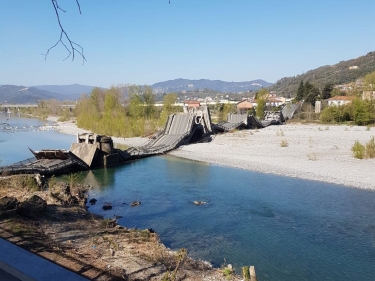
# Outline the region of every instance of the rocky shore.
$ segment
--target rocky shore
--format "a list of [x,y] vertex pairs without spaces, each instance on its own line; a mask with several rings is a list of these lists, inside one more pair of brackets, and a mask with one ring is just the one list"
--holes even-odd
[[[127,228],[117,224],[116,218],[110,219],[104,219],[87,211],[85,207],[86,200],[84,191],[89,187],[79,185],[71,187],[68,183],[57,182],[51,183],[47,190],[45,186],[39,186],[32,174],[0,178],[0,237],[73,271],[91,280],[105,281],[126,280],[227,280],[221,269],[213,269],[209,263],[190,259],[185,249],[181,249],[177,252],[167,248],[161,243],[157,234],[151,229],[140,230]],[[236,276],[232,276],[232,280],[240,280]]]

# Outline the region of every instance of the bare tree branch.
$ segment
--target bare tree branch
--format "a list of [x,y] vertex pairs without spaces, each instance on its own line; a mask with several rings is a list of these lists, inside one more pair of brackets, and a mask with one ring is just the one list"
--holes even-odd
[[[59,40],[51,47],[47,50],[46,54],[44,54],[46,60],[49,53],[51,49],[55,48],[58,44],[62,44],[68,52],[68,56],[64,59],[64,61],[68,59],[71,55],[72,57],[72,62],[75,58],[77,52],[82,58],[82,63],[83,65],[86,60],[86,59],[84,55],[82,46],[81,46],[70,39],[68,35],[64,29],[61,23],[60,18],[59,11],[61,11],[65,13],[66,11],[61,8],[58,4],[57,0],[51,0],[52,3],[54,8],[59,26],[61,31],[60,34]],[[81,15],[81,10],[79,2],[79,0],[76,0],[77,5],[80,13]],[[64,42],[64,39],[67,40],[67,43]]]
[[76,1],[80,14],[82,14],[81,11],[80,5],[78,0],[76,0]]

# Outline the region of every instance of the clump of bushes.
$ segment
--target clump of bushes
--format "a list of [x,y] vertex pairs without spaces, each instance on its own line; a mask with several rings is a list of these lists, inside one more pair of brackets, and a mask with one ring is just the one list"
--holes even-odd
[[371,158],[375,158],[375,141],[374,137],[371,137],[370,141],[368,142],[364,145],[359,142],[360,141],[356,141],[352,147],[353,156],[358,159]]

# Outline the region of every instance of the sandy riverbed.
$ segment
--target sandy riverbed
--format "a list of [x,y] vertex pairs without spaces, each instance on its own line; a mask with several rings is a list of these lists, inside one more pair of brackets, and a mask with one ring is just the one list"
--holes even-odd
[[[234,133],[215,135],[212,142],[195,144],[184,146],[169,153],[173,155],[189,159],[206,162],[255,171],[305,179],[322,181],[365,189],[375,189],[374,171],[375,159],[360,160],[353,157],[351,148],[356,140],[364,144],[369,141],[371,137],[375,135],[375,127],[369,130],[365,127],[338,125],[316,125],[289,124],[280,126],[271,126],[263,129],[238,131]],[[78,128],[71,122],[58,122],[58,131],[67,134],[75,134],[86,131]],[[115,142],[131,146],[138,146],[143,144],[148,140],[145,138],[114,138]],[[288,146],[281,146],[282,142],[286,142]]]

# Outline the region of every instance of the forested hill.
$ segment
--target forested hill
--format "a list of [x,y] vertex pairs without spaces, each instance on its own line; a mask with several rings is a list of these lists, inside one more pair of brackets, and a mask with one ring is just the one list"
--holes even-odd
[[157,92],[173,92],[190,91],[202,89],[208,89],[217,91],[222,92],[243,92],[251,90],[258,90],[264,87],[268,87],[272,84],[260,79],[250,81],[242,82],[229,82],[218,80],[211,80],[207,79],[193,80],[179,78],[177,79],[161,82],[156,83],[151,86]]
[[275,91],[282,96],[289,96],[293,97],[296,95],[297,89],[301,81],[308,81],[318,88],[323,89],[324,85],[331,82],[335,85],[343,84],[355,81],[357,79],[363,77],[367,74],[375,71],[375,52],[369,52],[367,55],[346,61],[342,61],[334,65],[323,66],[313,70],[311,70],[303,74],[292,77],[286,77],[279,80],[268,89]]

